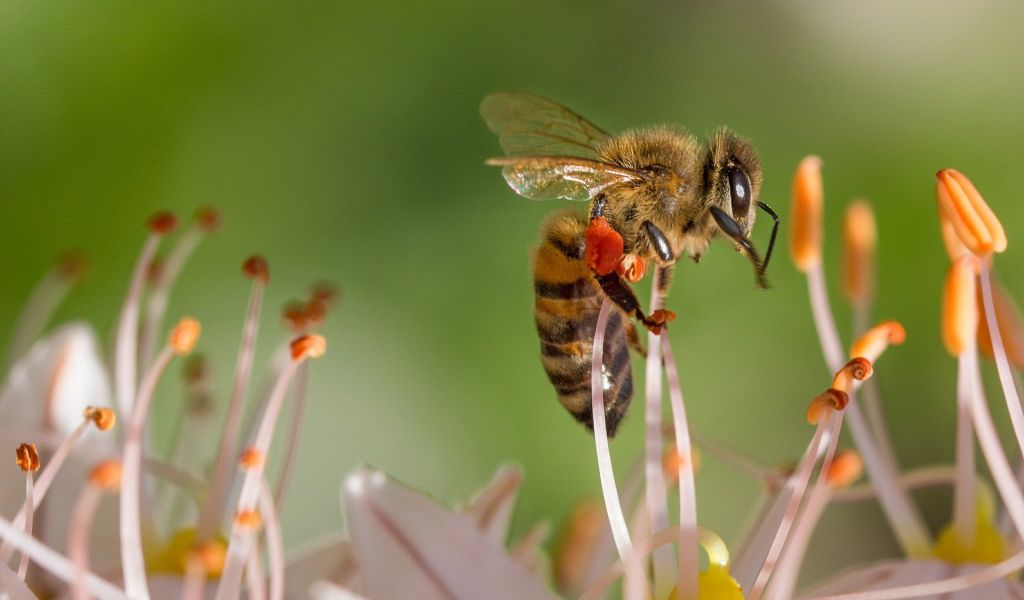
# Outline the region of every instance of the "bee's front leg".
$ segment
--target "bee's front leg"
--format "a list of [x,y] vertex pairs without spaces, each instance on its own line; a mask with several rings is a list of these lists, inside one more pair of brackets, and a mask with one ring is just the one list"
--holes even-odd
[[645,315],[632,289],[617,273],[613,272],[605,275],[596,275],[597,280],[608,297],[627,313],[633,315],[641,321],[647,329],[656,335],[660,333],[668,322],[675,320],[676,316],[674,312],[662,309],[656,310],[649,315]]

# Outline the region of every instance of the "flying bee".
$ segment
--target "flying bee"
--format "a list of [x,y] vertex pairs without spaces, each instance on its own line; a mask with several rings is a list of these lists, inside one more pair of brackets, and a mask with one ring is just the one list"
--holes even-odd
[[[486,96],[481,105],[482,118],[497,135],[506,157],[487,160],[487,164],[501,166],[504,178],[516,193],[535,200],[559,198],[589,202],[588,219],[572,213],[560,213],[547,220],[541,229],[541,241],[533,256],[536,325],[541,341],[542,363],[563,407],[592,430],[590,375],[594,336],[598,312],[606,296],[621,310],[611,313],[606,332],[602,370],[608,435],[613,435],[630,402],[633,388],[628,348],[642,349],[631,319],[635,317],[655,335],[676,315],[662,308],[646,315],[628,282],[641,279],[649,262],[656,265],[659,275],[655,284],[666,287],[673,263],[685,253],[697,262],[715,237],[723,233],[752,262],[759,287],[768,287],[765,275],[780,221],[772,209],[760,201],[761,166],[751,143],[724,128],[715,133],[703,148],[692,134],[670,127],[635,129],[613,136],[568,109],[547,99],[526,93],[506,92]],[[756,216],[755,207],[763,210],[775,220],[769,244],[763,261],[749,238]]]

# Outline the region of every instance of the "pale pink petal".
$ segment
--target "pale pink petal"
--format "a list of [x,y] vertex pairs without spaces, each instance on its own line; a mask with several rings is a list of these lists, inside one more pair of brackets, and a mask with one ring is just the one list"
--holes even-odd
[[489,483],[481,490],[477,492],[469,503],[461,512],[471,517],[488,538],[499,544],[504,544],[507,538],[512,515],[522,479],[521,469],[514,465],[502,465],[496,472]]
[[350,544],[339,536],[316,542],[294,552],[286,567],[285,581],[286,585],[285,594],[287,598],[306,598],[310,596],[312,587],[316,582],[321,581],[347,588],[358,589],[358,570],[352,555]]
[[[936,581],[966,574],[990,566],[977,564],[955,565],[937,560],[907,561],[893,560],[869,566],[852,569],[810,589],[800,596],[807,599],[825,598],[835,595],[859,592],[876,591],[905,586]],[[942,600],[987,600],[1018,599],[1024,596],[1024,583],[1007,579],[997,579],[986,584],[955,592],[942,594]]]
[[21,578],[9,568],[7,564],[0,562],[0,598],[7,600],[36,600],[36,597]]
[[491,600],[526,600],[555,598],[541,581],[517,563],[497,544],[480,532],[472,518],[451,512],[428,498],[390,480],[383,473],[363,468],[346,477],[342,492],[345,513],[354,556],[361,572],[366,596],[374,598],[429,600],[435,598],[487,598]]

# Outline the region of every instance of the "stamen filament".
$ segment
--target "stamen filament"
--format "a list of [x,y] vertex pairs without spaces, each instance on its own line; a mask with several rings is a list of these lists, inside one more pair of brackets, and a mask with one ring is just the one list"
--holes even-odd
[[984,311],[1000,381],[1018,445],[1024,457],[1024,411],[1019,398],[1003,342],[994,307],[989,266],[985,260],[980,260],[980,267],[981,283]]
[[131,413],[131,420],[125,434],[122,462],[123,474],[120,503],[120,531],[122,566],[126,591],[131,597],[148,600],[149,594],[143,552],[140,521],[141,509],[141,474],[143,437],[150,404],[159,379],[174,356],[188,354],[193,348],[199,336],[200,326],[194,319],[184,318],[170,332],[168,343],[158,356],[155,362],[142,379]]
[[696,496],[692,451],[688,425],[681,385],[668,334],[664,333],[663,345],[665,370],[668,380],[675,436],[676,451],[681,459],[681,467],[678,472],[679,520],[680,539],[678,550],[678,569],[676,587],[678,599],[696,599],[698,595],[698,534]]
[[270,581],[270,591],[269,596],[270,600],[284,600],[284,588],[285,566],[283,540],[280,523],[273,493],[265,479],[261,483],[259,505],[265,528],[269,567]]
[[130,415],[135,398],[137,372],[136,359],[137,355],[139,304],[146,272],[155,255],[158,246],[163,236],[162,232],[154,231],[148,235],[135,265],[119,318],[116,332],[114,366],[115,393],[119,412],[122,416]]
[[267,281],[267,277],[253,276],[253,282],[248,309],[243,328],[242,341],[237,360],[231,398],[226,417],[218,451],[216,464],[212,473],[210,491],[205,505],[200,515],[197,527],[197,540],[206,541],[214,534],[223,516],[230,484],[233,479],[231,467],[237,445],[245,399],[251,373],[262,303],[263,294]]
[[6,358],[4,372],[8,372],[12,365],[28,351],[34,341],[64,300],[75,278],[68,275],[63,267],[59,266],[52,270],[40,280],[30,294],[17,320],[11,339]]
[[[25,506],[31,507],[34,506],[33,494],[34,480],[33,471],[26,471],[26,483]],[[25,581],[29,560],[28,555],[22,554],[19,565],[18,572],[18,577]],[[25,532],[27,536],[32,536],[32,525],[34,510],[28,510],[25,520]]]
[[[974,541],[976,520],[975,501],[976,474],[975,469],[973,430],[971,419],[971,398],[973,394],[973,375],[970,370],[970,362],[962,353],[958,360],[956,444],[955,448],[956,480],[953,492],[953,526],[958,543],[971,547]],[[973,340],[969,344],[975,346]],[[976,348],[968,351],[976,352]]]
[[255,530],[248,533],[253,543],[250,546],[247,567],[245,573],[247,584],[247,597],[252,600],[266,600],[266,587],[265,578],[258,548],[257,532]]
[[293,395],[291,421],[285,446],[285,452],[274,494],[276,505],[279,509],[283,507],[284,501],[296,463],[303,425],[305,421],[305,413],[309,376],[308,365],[303,364],[299,371]]
[[[645,373],[645,478],[646,488],[645,499],[651,532],[661,530],[669,526],[667,489],[662,466],[663,445],[662,440],[662,367],[661,336],[648,331]],[[655,597],[666,597],[671,589],[674,568],[671,548],[659,548],[652,555]],[[664,288],[667,284],[667,272],[659,267],[655,272],[651,290],[650,313],[662,308],[664,301]]]
[[81,491],[72,509],[71,523],[68,533],[68,556],[74,564],[74,579],[71,586],[72,598],[76,600],[87,600],[89,596],[86,579],[86,574],[89,570],[89,540],[91,528],[104,491],[90,482]]
[[[267,407],[260,422],[253,446],[263,457],[268,454],[274,430],[288,387],[303,359],[319,357],[325,349],[325,343],[322,337],[306,335],[298,338],[291,343],[292,358],[285,367],[273,390]],[[233,522],[228,549],[228,557],[217,592],[216,600],[230,600],[237,597],[246,560],[250,552],[252,536],[248,526],[236,518]],[[238,500],[236,515],[252,513],[256,505],[260,481],[263,476],[266,461],[260,461],[246,470]]]
[[[75,576],[75,568],[72,562],[59,553],[35,538],[26,534],[23,530],[0,516],[0,536],[8,542],[17,550],[29,556],[33,562],[69,584],[73,583]],[[102,600],[128,600],[129,598],[122,590],[93,573],[86,573],[86,581],[89,591]]]

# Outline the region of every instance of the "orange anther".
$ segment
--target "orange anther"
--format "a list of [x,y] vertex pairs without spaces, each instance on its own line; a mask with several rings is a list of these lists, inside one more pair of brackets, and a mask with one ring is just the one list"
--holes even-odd
[[89,270],[90,264],[88,258],[82,253],[78,251],[72,250],[64,253],[58,260],[57,270],[62,277],[70,281],[77,281],[86,275]]
[[858,380],[862,381],[868,378],[872,375],[873,369],[871,362],[862,357],[856,357],[852,359],[834,375],[832,386],[835,389],[845,392],[851,391],[854,380]]
[[850,348],[850,357],[863,357],[874,363],[884,350],[890,345],[900,345],[905,341],[906,331],[898,321],[884,321],[861,336]]
[[838,451],[825,474],[826,483],[834,489],[839,489],[847,487],[858,480],[863,473],[863,460],[857,451],[850,449]]
[[806,272],[821,262],[822,236],[823,188],[821,173],[821,159],[815,156],[808,156],[802,160],[798,167],[792,183],[792,198],[790,247],[794,262],[800,271]]
[[291,355],[294,361],[300,361],[306,358],[317,358],[323,355],[326,350],[326,341],[324,337],[316,334],[309,334],[298,337],[291,342]]
[[35,444],[27,443],[22,443],[16,450],[16,463],[24,472],[34,472],[39,470],[40,466],[40,462],[37,450]]
[[598,217],[591,220],[585,235],[585,260],[588,266],[599,275],[606,275],[614,271],[622,258],[624,247],[624,241],[620,234],[613,229],[604,217]]
[[179,322],[172,330],[170,336],[170,346],[175,353],[179,355],[185,355],[191,352],[195,345],[199,337],[201,329],[200,323],[195,319],[188,317],[184,317]]
[[107,407],[96,407],[88,406],[84,411],[84,418],[93,422],[98,429],[102,431],[108,431],[116,425],[116,415],[112,409]]
[[315,300],[311,300],[304,305],[305,320],[308,327],[316,327],[323,324],[325,320],[327,309],[326,305],[319,301]]
[[212,232],[217,230],[221,223],[221,216],[218,210],[208,207],[202,207],[195,212],[193,219],[195,224],[201,229],[206,232]]
[[956,232],[950,220],[942,210],[939,210],[940,231],[944,246],[951,261],[955,261],[965,256],[971,253],[961,241]]
[[950,265],[945,281],[942,308],[942,335],[944,344],[948,352],[955,357],[959,357],[974,341],[978,334],[979,314],[976,296],[976,274],[974,264],[977,260],[970,256],[965,256]]
[[259,255],[253,255],[246,259],[242,266],[242,271],[245,276],[259,281],[266,284],[269,280],[269,265],[266,259]]
[[845,409],[849,401],[848,395],[843,391],[830,388],[811,401],[806,412],[806,418],[810,424],[816,425],[833,412]]
[[[673,481],[677,480],[681,471],[687,467],[687,458],[673,448],[666,451],[663,456],[663,471],[666,477],[669,481]],[[700,470],[701,462],[700,454],[691,446],[689,461],[695,473]]]
[[319,282],[312,287],[310,294],[311,300],[318,302],[328,308],[332,307],[334,303],[338,301],[340,294],[336,287],[329,283],[323,282]]
[[163,235],[170,233],[177,227],[177,219],[171,212],[162,211],[154,214],[147,220],[147,226],[152,233]]
[[252,469],[263,465],[265,461],[265,457],[262,452],[255,448],[246,448],[241,454],[239,461],[240,466],[245,469]]
[[874,291],[874,257],[877,235],[874,215],[869,203],[862,199],[849,205],[844,213],[843,230],[843,284],[844,292],[852,303],[862,305],[869,301]]
[[294,332],[301,332],[306,330],[309,326],[307,319],[307,307],[306,303],[295,301],[290,301],[283,307],[283,317],[286,325]]
[[92,470],[90,474],[89,480],[91,484],[101,489],[108,491],[116,491],[120,485],[122,469],[120,461],[114,460],[107,460],[96,465]]
[[968,178],[954,169],[943,169],[937,173],[936,194],[940,211],[946,216],[960,240],[973,254],[980,256],[1002,252],[1006,249],[1007,241],[1002,225]]
[[258,511],[254,510],[242,510],[238,512],[237,511],[235,519],[238,524],[243,527],[255,529],[260,527],[262,523],[261,517]]
[[224,565],[226,561],[226,547],[223,541],[217,540],[213,540],[197,544],[191,549],[187,556],[186,560],[199,562],[206,574],[213,577],[219,577],[223,570]]

